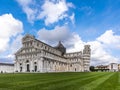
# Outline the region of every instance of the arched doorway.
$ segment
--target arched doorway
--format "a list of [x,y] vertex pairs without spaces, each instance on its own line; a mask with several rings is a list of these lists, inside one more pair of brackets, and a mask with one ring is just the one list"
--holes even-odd
[[75,67],[75,71],[76,73],[76,69]]
[[30,69],[28,68],[30,68],[28,63],[27,65],[27,72],[30,72]]
[[37,69],[37,62],[34,62],[34,70],[36,73]]
[[20,67],[20,72],[22,72],[22,67]]
[[29,72],[30,72],[30,68],[29,61],[28,59],[26,62],[26,71]]
[[35,73],[37,70],[37,66],[35,66],[34,69]]

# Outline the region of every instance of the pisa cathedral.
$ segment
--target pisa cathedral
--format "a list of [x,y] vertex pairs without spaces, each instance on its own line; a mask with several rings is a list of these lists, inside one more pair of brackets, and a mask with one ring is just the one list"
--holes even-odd
[[14,66],[15,72],[82,72],[89,71],[90,61],[90,51],[91,53],[90,45],[85,45],[83,51],[76,52],[72,53],[66,53],[66,49],[60,41],[56,47],[53,47],[36,39],[34,36],[27,34],[22,39],[22,46],[15,54],[15,62]]

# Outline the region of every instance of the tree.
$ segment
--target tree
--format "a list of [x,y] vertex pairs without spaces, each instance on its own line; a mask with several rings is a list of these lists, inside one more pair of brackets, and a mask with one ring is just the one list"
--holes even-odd
[[94,66],[90,66],[90,71],[95,71],[95,67]]

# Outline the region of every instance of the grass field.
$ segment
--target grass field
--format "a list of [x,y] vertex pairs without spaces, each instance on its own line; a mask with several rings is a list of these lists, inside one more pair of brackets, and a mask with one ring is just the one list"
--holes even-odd
[[41,73],[27,74],[29,73],[21,74],[0,74],[0,90],[120,90],[120,73],[118,72],[88,72],[84,73]]

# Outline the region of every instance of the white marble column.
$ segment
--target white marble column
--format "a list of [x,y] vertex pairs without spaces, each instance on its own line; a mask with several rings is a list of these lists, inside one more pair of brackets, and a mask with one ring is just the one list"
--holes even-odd
[[48,73],[49,71],[49,61],[47,59],[46,63],[47,69],[46,67]]
[[20,72],[20,65],[18,61],[16,63],[16,71]]
[[33,72],[34,70],[34,64],[33,60],[30,60],[30,72]]
[[45,60],[43,60],[43,72],[45,72]]
[[39,72],[43,72],[43,62],[44,58],[42,56],[38,61],[38,70]]
[[23,68],[22,72],[26,72],[26,62],[24,60],[22,67]]
[[52,61],[50,61],[50,72],[52,72]]
[[52,60],[51,62],[51,72],[55,71],[54,70],[54,65]]
[[69,66],[67,62],[66,65],[66,71],[69,71]]

